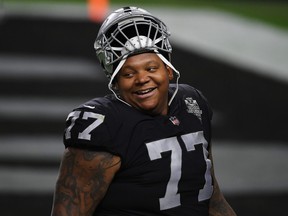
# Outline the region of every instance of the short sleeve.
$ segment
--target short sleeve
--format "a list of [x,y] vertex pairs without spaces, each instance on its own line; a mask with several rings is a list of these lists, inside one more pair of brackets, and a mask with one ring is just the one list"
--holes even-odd
[[113,131],[117,131],[117,124],[109,110],[104,108],[100,105],[85,105],[81,107],[74,110],[68,114],[66,121],[64,133],[63,140],[65,147],[73,147],[92,150],[107,151],[115,154],[115,147],[112,141],[113,135]]

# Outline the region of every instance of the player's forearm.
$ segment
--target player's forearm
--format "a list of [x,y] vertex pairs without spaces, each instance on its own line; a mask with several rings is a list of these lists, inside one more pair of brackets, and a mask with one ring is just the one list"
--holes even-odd
[[51,216],[88,216],[92,216],[94,211],[99,201],[94,198],[98,196],[92,196],[92,194],[91,193],[86,191],[82,188],[78,188],[78,186],[75,191],[75,185],[71,185],[70,187],[65,186],[58,182],[56,188],[55,192],[53,206]]
[[227,202],[224,198],[223,200],[215,201],[215,200],[210,203],[209,214],[209,216],[236,216],[236,214],[229,204]]
[[236,214],[224,197],[218,186],[217,182],[215,182],[216,186],[214,187],[214,191],[212,196],[210,200],[209,209],[209,216],[237,216]]

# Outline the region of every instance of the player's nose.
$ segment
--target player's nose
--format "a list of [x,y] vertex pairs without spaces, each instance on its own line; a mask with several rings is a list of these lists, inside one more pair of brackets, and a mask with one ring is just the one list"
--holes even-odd
[[135,78],[135,82],[138,84],[144,84],[150,81],[150,77],[148,72],[144,71],[141,71],[137,73]]

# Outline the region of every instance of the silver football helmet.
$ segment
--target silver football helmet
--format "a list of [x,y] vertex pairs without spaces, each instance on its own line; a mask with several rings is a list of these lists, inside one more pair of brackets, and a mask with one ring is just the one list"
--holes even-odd
[[168,39],[170,34],[165,23],[145,10],[137,7],[124,7],[115,11],[107,17],[100,28],[94,45],[96,52],[96,54],[105,73],[109,80],[108,88],[116,95],[112,87],[113,80],[125,62],[128,56],[145,52],[155,52],[165,64],[171,67],[177,73],[177,82],[180,75],[178,71],[173,66],[170,61],[170,56],[172,52],[172,48]]

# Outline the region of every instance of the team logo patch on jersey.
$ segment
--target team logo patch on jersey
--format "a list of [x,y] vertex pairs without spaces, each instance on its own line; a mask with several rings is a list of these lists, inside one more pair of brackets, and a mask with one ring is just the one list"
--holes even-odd
[[194,114],[202,123],[202,116],[201,118],[202,112],[202,111],[199,106],[196,100],[192,100],[194,99],[191,97],[189,97],[185,99],[185,103],[187,107],[187,112],[190,113]]

